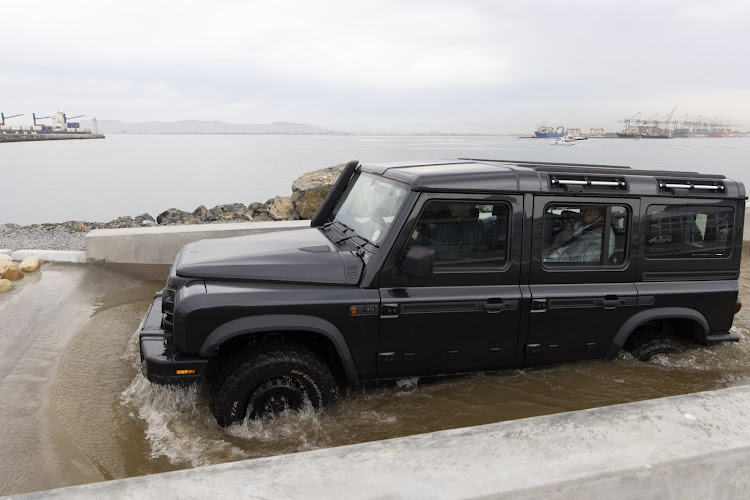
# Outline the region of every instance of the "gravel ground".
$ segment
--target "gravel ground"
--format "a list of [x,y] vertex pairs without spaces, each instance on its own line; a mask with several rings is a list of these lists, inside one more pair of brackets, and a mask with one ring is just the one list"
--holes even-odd
[[85,232],[74,231],[70,231],[60,225],[49,229],[43,228],[22,228],[4,229],[0,230],[0,249],[20,250],[24,249],[45,250],[66,250],[81,251],[86,249],[85,244]]

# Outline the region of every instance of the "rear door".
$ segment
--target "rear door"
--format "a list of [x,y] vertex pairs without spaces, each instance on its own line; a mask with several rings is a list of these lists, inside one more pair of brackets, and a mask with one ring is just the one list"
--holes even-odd
[[637,243],[637,217],[640,205],[638,200],[630,199],[611,200],[589,197],[571,197],[537,196],[534,202],[534,222],[530,279],[531,303],[529,329],[524,350],[525,358],[523,365],[529,367],[579,360],[604,358],[611,343],[622,324],[635,313],[638,300],[634,282],[636,261],[632,256],[633,245]]
[[[455,195],[423,193],[382,272],[380,289],[381,305],[377,376],[383,378],[434,375],[511,368],[514,364],[520,316],[521,291],[519,286],[523,196]],[[416,245],[432,248],[437,256],[433,278],[423,279],[404,276],[400,271],[400,264],[407,251]]]

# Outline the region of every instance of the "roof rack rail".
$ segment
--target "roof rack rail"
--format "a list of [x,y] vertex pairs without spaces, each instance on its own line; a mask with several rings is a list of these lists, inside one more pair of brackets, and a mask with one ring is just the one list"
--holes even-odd
[[597,167],[615,169],[629,169],[632,167],[626,166],[622,166],[598,164],[567,163],[559,162],[526,161],[522,160],[509,160],[487,159],[465,158],[459,158],[459,160],[474,161],[498,163],[507,163],[516,164],[520,166],[532,165],[545,166],[558,166],[581,167]]

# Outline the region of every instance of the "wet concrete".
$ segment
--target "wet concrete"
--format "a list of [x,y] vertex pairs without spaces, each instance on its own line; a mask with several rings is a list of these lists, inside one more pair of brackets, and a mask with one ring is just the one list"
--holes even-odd
[[[51,397],[59,365],[73,338],[86,326],[100,304],[99,299],[109,293],[143,286],[136,281],[87,266],[47,264],[39,271],[16,283],[12,291],[0,297],[0,421],[2,425],[2,452],[0,456],[0,494],[23,492],[102,480],[104,476],[66,431],[64,423],[57,415]],[[85,419],[89,402],[86,398],[76,401],[78,418]]]
[[[137,341],[134,332],[160,282],[147,282],[93,266],[48,265],[33,281],[0,298],[0,315],[3,325],[0,335],[0,392],[5,454],[0,455],[0,494],[10,494],[220,463],[403,436],[728,387],[750,384],[750,306],[735,318],[735,328],[742,336],[740,343],[697,348],[642,364],[624,353],[613,362],[590,362],[544,369],[478,376],[428,384],[405,379],[398,387],[365,392],[346,397],[324,412],[291,413],[259,422],[247,422],[224,429],[217,427],[208,409],[206,384],[183,390],[150,385],[138,371]],[[740,297],[750,297],[750,248],[745,247]]]

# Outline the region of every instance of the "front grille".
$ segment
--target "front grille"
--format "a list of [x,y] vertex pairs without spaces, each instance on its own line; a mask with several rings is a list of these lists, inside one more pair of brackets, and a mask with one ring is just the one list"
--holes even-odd
[[162,314],[163,312],[162,328],[166,331],[172,332],[174,323],[174,310],[175,290],[167,287],[167,294],[163,297],[162,304]]

